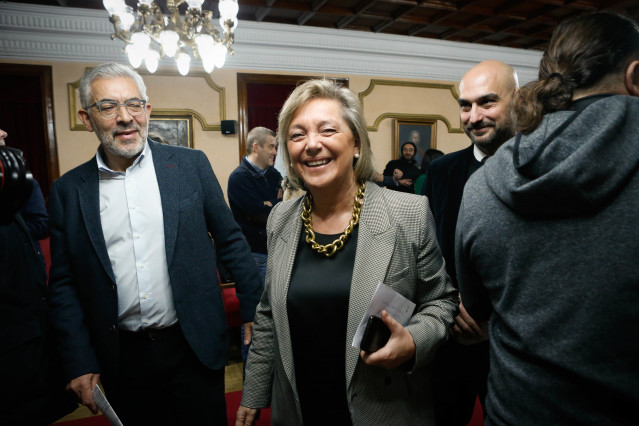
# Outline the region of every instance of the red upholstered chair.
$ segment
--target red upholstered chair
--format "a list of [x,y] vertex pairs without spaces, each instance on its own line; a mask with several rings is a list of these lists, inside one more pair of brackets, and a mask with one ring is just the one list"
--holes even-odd
[[226,315],[227,322],[229,327],[238,327],[242,324],[241,320],[239,300],[237,298],[235,288],[231,286],[224,288],[222,288],[222,292]]
[[[242,325],[240,311],[240,306],[239,301],[237,297],[235,288],[233,283],[222,283],[220,279],[220,285],[222,288],[222,294],[225,310],[227,323],[229,327],[239,327]],[[220,275],[218,270],[218,280]]]
[[45,261],[46,265],[46,271],[48,277],[48,275],[51,262],[50,247],[50,239],[48,236],[47,238],[39,241]]

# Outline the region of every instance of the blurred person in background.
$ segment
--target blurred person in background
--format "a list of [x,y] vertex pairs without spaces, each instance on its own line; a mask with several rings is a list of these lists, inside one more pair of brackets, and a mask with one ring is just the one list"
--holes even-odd
[[414,184],[420,173],[415,157],[417,148],[415,143],[409,141],[401,145],[400,152],[400,158],[388,162],[381,176],[376,177],[378,182],[382,179],[382,183],[389,189],[401,192],[414,193]]
[[431,162],[445,155],[443,152],[439,150],[430,148],[424,152],[421,164],[420,170],[420,174],[415,182],[414,189],[414,194],[422,194],[422,189],[426,174]]
[[[267,246],[266,223],[273,206],[282,200],[281,175],[274,166],[275,159],[277,152],[277,144],[275,140],[275,132],[265,127],[255,127],[249,131],[246,140],[246,148],[247,154],[242,158],[241,163],[229,176],[227,191],[231,211],[235,220],[240,227],[249,245],[261,278],[263,287],[266,273],[267,261]],[[248,356],[249,341],[244,339],[244,328],[241,327],[241,353],[244,364]]]
[[[29,197],[20,209],[20,214],[25,223],[34,243],[35,248],[38,252],[39,258],[46,271],[46,264],[39,241],[49,237],[48,218],[48,214],[43,194],[40,186],[36,179],[32,179],[33,189]],[[9,136],[4,130],[0,129],[0,146],[6,145],[5,139]]]
[[[60,373],[60,361],[56,357],[50,330],[46,298],[46,271],[27,224],[21,215],[20,210],[31,195],[34,181],[19,150],[0,146],[0,385],[0,420],[6,425],[49,425],[76,408],[73,398],[64,391],[64,383]],[[2,138],[6,137],[6,133],[0,131]]]

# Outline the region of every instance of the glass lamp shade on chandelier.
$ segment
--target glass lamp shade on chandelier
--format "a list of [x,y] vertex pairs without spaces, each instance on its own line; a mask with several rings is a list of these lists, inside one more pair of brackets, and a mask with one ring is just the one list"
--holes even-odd
[[[126,45],[124,51],[133,67],[138,68],[144,61],[148,71],[152,73],[157,70],[160,59],[165,56],[174,57],[180,74],[187,75],[190,67],[191,56],[202,61],[203,67],[208,74],[216,67],[220,68],[224,65],[227,53],[235,54],[231,47],[234,41],[234,31],[237,26],[237,15],[239,8],[237,0],[219,0],[218,6],[220,15],[219,20],[223,33],[216,28],[212,11],[202,9],[203,0],[166,0],[167,15],[163,15],[161,8],[153,0],[138,0],[137,11],[126,5],[124,0],[103,0],[104,7],[108,12],[115,31],[111,36],[112,41],[118,38],[124,41]],[[183,3],[188,4],[183,18],[178,8]]]

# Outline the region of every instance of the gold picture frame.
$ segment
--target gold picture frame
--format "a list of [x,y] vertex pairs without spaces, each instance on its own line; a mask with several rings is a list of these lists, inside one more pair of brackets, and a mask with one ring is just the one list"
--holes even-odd
[[193,148],[193,115],[189,114],[182,114],[178,112],[172,114],[162,113],[155,114],[152,112],[149,123],[148,133],[151,138],[156,135],[161,137],[170,145],[180,146]]
[[81,79],[67,84],[67,88],[69,105],[69,110],[70,130],[75,131],[81,131],[86,130],[85,126],[82,123],[77,116],[78,109],[80,104],[79,90]]

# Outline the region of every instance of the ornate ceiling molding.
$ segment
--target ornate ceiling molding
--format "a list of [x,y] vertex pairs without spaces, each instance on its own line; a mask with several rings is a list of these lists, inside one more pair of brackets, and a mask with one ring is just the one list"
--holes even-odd
[[[264,70],[310,74],[350,75],[456,81],[476,63],[486,59],[496,59],[511,64],[517,71],[522,84],[536,78],[541,52],[384,34],[256,22],[239,21],[234,46],[236,54],[227,58],[225,68],[257,71]],[[6,2],[0,4],[0,59],[83,62],[125,61],[122,42],[109,39],[112,30],[107,12],[65,7],[39,6]],[[173,66],[172,59],[162,59],[160,66]],[[195,67],[201,68],[201,63],[194,63]]]

